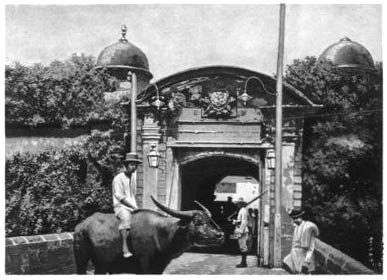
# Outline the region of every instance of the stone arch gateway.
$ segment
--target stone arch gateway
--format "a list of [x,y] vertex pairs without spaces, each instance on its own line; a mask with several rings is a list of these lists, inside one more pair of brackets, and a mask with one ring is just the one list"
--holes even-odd
[[[137,146],[138,153],[143,156],[143,164],[139,166],[137,173],[137,197],[142,208],[156,209],[149,196],[154,195],[162,202],[172,208],[181,209],[187,207],[190,202],[196,199],[205,203],[211,200],[209,196],[213,194],[214,182],[226,175],[252,176],[260,183],[261,191],[266,191],[260,202],[260,217],[259,250],[257,254],[261,257],[264,264],[270,265],[272,253],[272,245],[274,222],[274,169],[270,169],[268,154],[274,147],[275,90],[276,80],[268,75],[242,68],[226,66],[210,66],[181,72],[160,80],[144,89],[137,97],[137,125],[138,129]],[[315,112],[319,105],[315,104],[299,91],[284,83],[283,96],[283,170],[284,177],[282,190],[283,204],[283,248],[284,252],[289,250],[291,239],[291,221],[286,220],[286,212],[289,208],[301,206],[301,185],[302,137],[304,117]],[[160,163],[158,168],[149,167],[147,156],[151,147],[155,147],[160,155]]]

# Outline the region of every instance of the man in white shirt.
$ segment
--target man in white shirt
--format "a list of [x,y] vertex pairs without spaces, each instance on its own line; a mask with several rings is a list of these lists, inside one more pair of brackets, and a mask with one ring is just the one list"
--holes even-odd
[[123,257],[128,258],[133,255],[128,248],[127,241],[129,234],[131,226],[132,211],[137,209],[137,205],[135,197],[135,182],[132,177],[132,175],[136,170],[138,164],[142,162],[142,161],[138,159],[137,155],[132,153],[128,153],[123,161],[124,171],[116,175],[113,180],[112,184],[113,202],[113,206],[114,212],[120,221],[119,229],[122,240]]
[[232,221],[236,225],[235,234],[238,238],[239,248],[241,252],[242,258],[242,262],[235,267],[239,268],[243,268],[248,266],[246,261],[248,249],[247,244],[249,230],[248,229],[248,213],[245,207],[246,207],[247,203],[242,199],[244,198],[239,198],[239,200],[235,202],[239,209],[237,220]]
[[315,269],[314,251],[315,245],[315,238],[319,235],[319,231],[316,225],[312,222],[303,220],[303,216],[304,212],[299,209],[293,209],[288,215],[293,219],[295,226],[293,238],[292,247],[290,254],[285,257],[283,261],[283,267],[291,273],[296,274],[308,274],[312,273]]

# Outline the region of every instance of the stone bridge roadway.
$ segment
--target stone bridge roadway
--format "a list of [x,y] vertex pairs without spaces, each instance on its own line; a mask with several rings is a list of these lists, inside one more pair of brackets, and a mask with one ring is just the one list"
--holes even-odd
[[164,272],[164,274],[224,274],[231,275],[235,274],[252,275],[262,274],[269,275],[287,274],[283,269],[272,269],[257,267],[257,257],[252,255],[247,256],[247,260],[248,268],[236,268],[235,265],[239,263],[241,257],[237,255],[214,254],[192,253],[188,252],[171,262]]
[[[283,275],[288,273],[281,269],[272,269],[257,267],[257,257],[252,255],[247,256],[247,260],[248,268],[238,268],[234,267],[240,262],[240,256],[236,255],[216,254],[194,253],[187,252],[178,258],[173,260],[169,265],[164,272],[164,274],[209,275],[213,274],[216,275],[234,275],[232,274],[241,275]],[[87,274],[93,274],[94,272],[91,267],[87,272]]]

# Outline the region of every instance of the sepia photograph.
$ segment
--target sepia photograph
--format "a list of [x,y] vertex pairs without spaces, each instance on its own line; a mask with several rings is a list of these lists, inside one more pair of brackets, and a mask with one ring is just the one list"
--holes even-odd
[[3,270],[4,275],[98,275],[102,274],[231,275],[383,275],[383,66],[382,29],[383,5],[379,3],[312,4],[283,2],[265,3],[245,1],[229,4],[212,1],[198,3],[131,1],[124,3],[39,1],[23,3],[4,3],[3,37],[5,74],[1,83],[4,94],[2,109],[3,158],[2,162],[4,255]]

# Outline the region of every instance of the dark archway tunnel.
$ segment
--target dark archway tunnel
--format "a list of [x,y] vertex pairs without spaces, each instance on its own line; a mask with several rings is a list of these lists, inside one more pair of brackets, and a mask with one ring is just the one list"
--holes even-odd
[[[216,223],[222,228],[226,235],[226,241],[224,245],[218,248],[210,248],[204,249],[194,248],[193,251],[221,253],[239,253],[238,248],[237,241],[229,239],[234,230],[234,225],[226,218],[232,213],[237,212],[237,208],[235,204],[231,203],[216,201],[214,193],[217,184],[224,178],[228,176],[253,177],[259,182],[259,169],[258,165],[246,160],[234,157],[226,156],[212,156],[210,157],[202,158],[188,163],[182,166],[181,173],[181,184],[182,188],[181,205],[181,209],[185,210],[198,209],[198,206],[193,202],[195,200],[201,203],[210,210]],[[226,211],[220,211],[222,204]]]
[[182,188],[181,209],[186,210],[195,208],[194,199],[206,206],[210,206],[215,197],[214,196],[215,187],[217,183],[227,176],[233,176],[252,177],[259,181],[259,170],[258,165],[242,159],[228,156],[213,156],[196,160],[183,165],[181,172],[182,184]]

